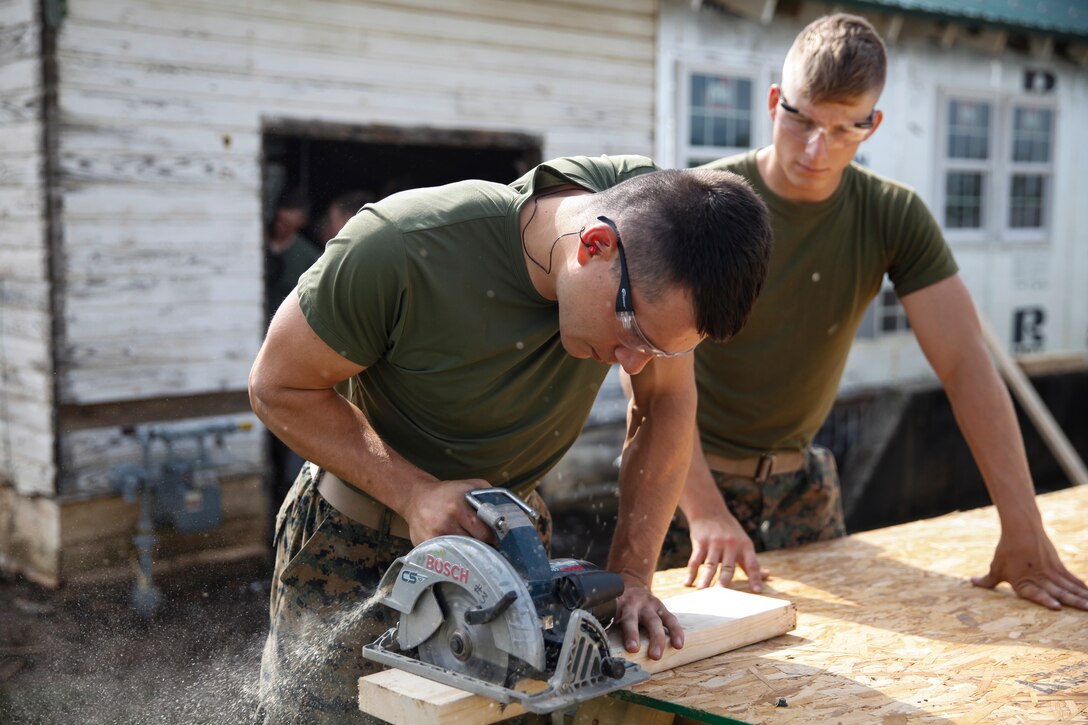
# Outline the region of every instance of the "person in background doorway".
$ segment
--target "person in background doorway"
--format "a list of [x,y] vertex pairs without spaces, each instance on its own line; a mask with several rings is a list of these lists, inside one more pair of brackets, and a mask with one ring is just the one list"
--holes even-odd
[[358,189],[340,193],[330,202],[319,222],[316,238],[323,244],[334,237],[357,212],[366,204],[374,202],[378,199],[373,193],[366,190]]
[[271,319],[282,301],[295,287],[299,277],[320,257],[320,250],[303,235],[302,231],[309,222],[310,204],[305,194],[296,187],[282,193],[276,201],[266,230],[265,241],[265,309],[267,318]]
[[697,349],[698,437],[680,507],[687,520],[671,529],[663,566],[688,564],[688,583],[729,585],[737,565],[746,571],[752,589],[760,591],[762,574],[756,553],[845,535],[839,480],[831,452],[811,444],[833,404],[850,347],[866,309],[889,275],[920,344],[938,376],[1000,516],[1002,531],[989,572],[971,581],[989,589],[1006,580],[1022,598],[1053,609],[1067,606],[1088,609],[1088,587],[1065,567],[1043,527],[1012,401],[988,356],[977,313],[937,222],[914,191],[852,163],[860,145],[878,131],[884,117],[877,105],[885,84],[886,56],[883,42],[865,18],[837,13],[814,21],[798,35],[784,62],[781,83],[770,86],[766,105],[774,127],[772,145],[710,163],[707,167],[745,176],[769,206],[775,241],[767,283],[744,330],[726,345],[707,340]]

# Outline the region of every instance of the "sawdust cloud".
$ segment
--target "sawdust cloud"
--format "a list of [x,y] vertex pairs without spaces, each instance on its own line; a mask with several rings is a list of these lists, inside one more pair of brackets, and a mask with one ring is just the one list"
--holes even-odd
[[237,584],[182,602],[167,593],[161,613],[150,622],[141,621],[132,611],[125,597],[91,597],[46,605],[23,625],[30,631],[27,666],[0,689],[0,723],[167,723],[252,723],[257,706],[257,690],[260,656],[267,630],[267,588],[256,582]]

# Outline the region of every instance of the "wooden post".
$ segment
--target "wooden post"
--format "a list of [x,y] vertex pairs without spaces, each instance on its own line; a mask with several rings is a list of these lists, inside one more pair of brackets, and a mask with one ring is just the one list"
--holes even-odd
[[1088,470],[1062,430],[1053,417],[1025,374],[1005,348],[1003,342],[998,338],[985,318],[980,313],[979,320],[985,341],[1001,374],[1069,478],[1075,485],[1088,485]]

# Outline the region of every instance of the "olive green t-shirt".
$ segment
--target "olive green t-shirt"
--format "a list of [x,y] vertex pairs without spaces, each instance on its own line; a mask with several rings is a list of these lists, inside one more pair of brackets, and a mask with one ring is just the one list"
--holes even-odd
[[556,159],[540,166],[509,185],[474,180],[403,192],[363,208],[327,246],[323,257],[300,279],[298,289],[302,310],[315,333],[342,356],[368,369],[352,380],[349,398],[363,409],[379,435],[410,462],[443,480],[477,477],[517,490],[532,486],[562,457],[579,433],[609,366],[568,356],[560,341],[558,304],[543,298],[533,287],[523,255],[518,211],[533,195],[559,184],[572,184],[596,192],[656,168],[643,156]]
[[815,203],[792,202],[776,195],[766,186],[757,169],[755,151],[715,161],[707,167],[730,170],[748,179],[769,208],[775,237],[768,278],[744,329],[727,344],[703,343],[696,350],[696,374],[699,393],[698,422],[705,451],[736,459],[768,451],[798,450],[810,444],[833,405],[850,348],[867,307],[881,287],[886,272],[901,297],[955,274],[958,268],[934,218],[914,191],[852,163],[845,171],[840,188],[828,199]]

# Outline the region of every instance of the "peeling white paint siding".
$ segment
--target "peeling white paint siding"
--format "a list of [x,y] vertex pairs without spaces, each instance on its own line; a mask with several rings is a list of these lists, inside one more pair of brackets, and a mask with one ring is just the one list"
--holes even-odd
[[545,140],[544,156],[571,153],[651,153],[655,2],[415,1],[399,3],[354,2],[148,3],[131,0],[89,0],[70,4],[59,42],[62,128],[60,161],[65,190],[65,344],[60,394],[65,404],[241,389],[261,336],[260,134],[262,118],[279,117],[346,123],[520,131],[540,134]]
[[53,375],[51,351],[51,315],[42,164],[40,29],[36,0],[0,0],[0,482],[11,482],[19,494],[50,494],[54,487]]

